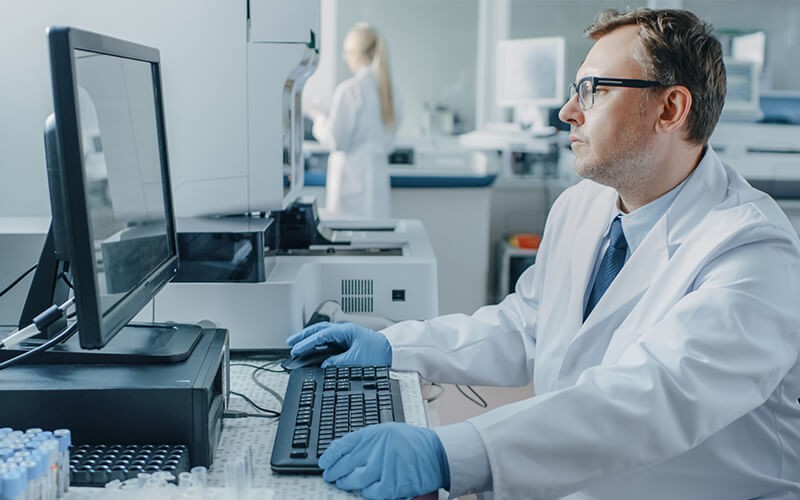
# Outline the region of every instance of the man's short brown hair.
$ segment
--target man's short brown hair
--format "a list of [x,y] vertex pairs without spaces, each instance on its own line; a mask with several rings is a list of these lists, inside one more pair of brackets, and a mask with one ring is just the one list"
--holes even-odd
[[642,8],[622,12],[612,9],[603,11],[592,25],[586,29],[586,36],[596,40],[622,26],[637,25],[643,53],[634,55],[643,65],[646,78],[660,81],[667,86],[683,85],[692,93],[692,103],[687,122],[686,139],[693,144],[703,145],[708,141],[718,121],[726,97],[726,77],[721,44],[712,34],[712,27],[689,11],[668,9],[656,10]]

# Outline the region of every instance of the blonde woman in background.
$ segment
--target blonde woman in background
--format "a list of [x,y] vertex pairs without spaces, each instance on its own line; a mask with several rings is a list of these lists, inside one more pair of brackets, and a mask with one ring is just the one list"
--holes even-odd
[[338,85],[333,96],[330,111],[327,116],[317,110],[310,109],[309,113],[314,121],[313,134],[318,141],[330,149],[327,172],[325,213],[332,218],[358,218],[377,219],[390,217],[390,186],[387,157],[391,148],[398,121],[398,116],[393,87],[391,83],[387,50],[383,39],[375,28],[366,23],[357,23],[346,35],[343,46],[345,61],[353,75]]

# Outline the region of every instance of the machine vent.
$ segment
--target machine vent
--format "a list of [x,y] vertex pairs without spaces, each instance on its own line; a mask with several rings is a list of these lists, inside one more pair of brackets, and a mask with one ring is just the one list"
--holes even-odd
[[345,279],[341,281],[341,306],[344,313],[371,313],[374,311],[373,306],[373,279]]

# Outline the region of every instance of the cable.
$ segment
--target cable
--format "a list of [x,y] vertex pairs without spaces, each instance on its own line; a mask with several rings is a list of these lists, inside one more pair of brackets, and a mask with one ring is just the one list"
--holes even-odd
[[4,339],[0,344],[0,348],[9,348],[45,330],[51,325],[62,318],[66,316],[66,310],[70,308],[74,303],[74,297],[72,297],[59,306],[51,306],[43,312],[33,318],[33,323],[23,328],[16,331]]
[[1,370],[18,363],[39,352],[45,351],[58,344],[71,338],[78,330],[78,323],[75,322],[68,326],[51,339],[44,343],[15,357],[0,363],[0,370]]
[[60,275],[60,277],[71,290],[74,290],[74,287],[71,281],[67,278],[66,273],[62,272]]
[[487,402],[477,393],[477,391],[469,385],[466,386],[469,391],[476,397],[474,398],[463,391],[460,385],[455,385],[458,391],[466,398],[478,406],[482,408],[487,408],[488,406]]
[[265,391],[271,394],[279,402],[282,408],[285,399],[276,391],[258,379],[257,374],[261,371],[266,371],[274,373],[284,373],[287,371],[281,367],[281,370],[274,370],[267,368],[272,366],[278,361],[270,361],[258,367],[251,374],[251,378],[255,384]]
[[274,370],[270,367],[279,362],[279,359],[271,360],[261,365],[257,365],[243,362],[230,363],[230,366],[241,366],[253,368],[255,370],[251,373],[251,377],[254,383],[262,389],[271,394],[280,404],[282,406],[284,401],[282,396],[276,391],[259,380],[256,375],[260,371],[266,371],[272,373],[285,373],[286,369]]
[[31,267],[27,270],[20,276],[17,278],[10,284],[3,289],[0,293],[0,298],[7,293],[12,289],[20,282],[29,274],[35,270],[39,266],[36,264]]
[[256,371],[265,371],[273,373],[285,373],[288,371],[282,368],[278,370],[268,368],[266,367],[276,363],[281,360],[273,360],[261,365],[257,365],[249,363],[241,362],[231,362],[228,366],[239,366],[250,367],[256,369]]
[[252,417],[267,418],[276,418],[272,415],[249,413],[244,411],[230,410],[225,410],[223,413],[223,418],[228,419],[236,419]]
[[0,349],[7,349],[34,336],[40,332],[34,323],[33,323],[25,327],[16,331],[9,335],[0,342]]
[[276,418],[280,416],[280,412],[264,408],[255,403],[255,402],[245,395],[234,391],[230,391],[231,395],[237,396],[245,400],[248,404],[262,412],[267,416],[271,418]]

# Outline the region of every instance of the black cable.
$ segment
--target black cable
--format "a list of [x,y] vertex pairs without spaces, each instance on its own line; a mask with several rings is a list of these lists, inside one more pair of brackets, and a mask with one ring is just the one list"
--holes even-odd
[[263,390],[271,394],[280,404],[282,409],[284,401],[283,397],[275,390],[259,380],[257,375],[261,371],[266,371],[274,373],[282,373],[289,372],[281,367],[280,371],[267,368],[278,361],[269,361],[258,367],[251,373],[251,378],[254,383]]
[[223,413],[223,418],[228,419],[236,419],[252,417],[267,418],[276,418],[271,415],[261,414],[249,413],[245,411],[229,410],[225,410]]
[[474,398],[463,391],[460,385],[455,385],[458,391],[466,398],[478,406],[483,408],[487,408],[488,406],[487,402],[477,393],[477,391],[469,385],[466,386],[469,391],[476,397]]
[[46,351],[52,347],[71,338],[78,330],[78,322],[75,322],[68,326],[51,339],[44,343],[19,355],[0,363],[0,370],[1,370],[18,363],[23,360],[37,353]]
[[60,275],[60,277],[70,289],[74,290],[74,287],[71,281],[67,278],[66,273],[62,272]]
[[239,366],[250,367],[256,369],[256,371],[265,371],[273,373],[285,373],[288,371],[282,368],[278,370],[267,368],[267,366],[278,361],[276,359],[275,361],[271,361],[262,365],[258,365],[242,362],[231,362],[228,366]]
[[245,395],[234,391],[230,391],[231,395],[237,396],[245,400],[249,404],[253,407],[264,413],[271,418],[276,418],[280,416],[280,412],[264,408],[255,403],[255,402]]
[[240,366],[254,368],[254,370],[251,374],[251,378],[255,384],[265,391],[271,394],[279,403],[282,407],[284,401],[282,396],[276,391],[258,379],[257,374],[260,371],[265,371],[273,373],[284,373],[288,371],[284,369],[276,370],[267,367],[269,367],[278,362],[278,358],[267,362],[261,365],[257,365],[244,362],[238,362],[230,363],[230,366]]
[[7,293],[12,289],[20,282],[29,274],[35,270],[38,266],[38,264],[35,264],[27,270],[20,276],[17,278],[10,284],[1,291],[0,292],[0,298]]

